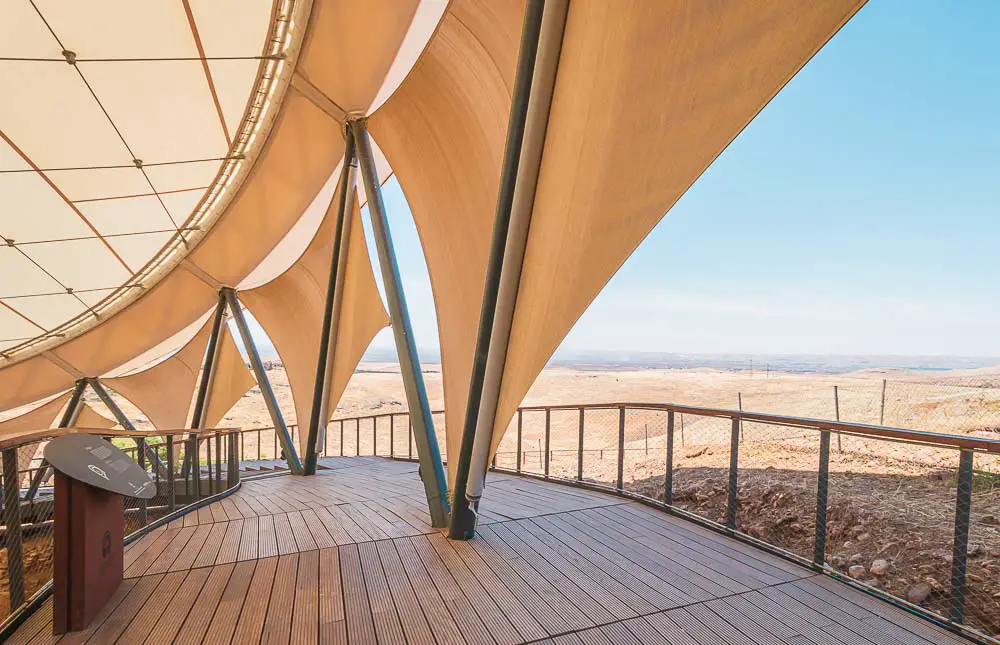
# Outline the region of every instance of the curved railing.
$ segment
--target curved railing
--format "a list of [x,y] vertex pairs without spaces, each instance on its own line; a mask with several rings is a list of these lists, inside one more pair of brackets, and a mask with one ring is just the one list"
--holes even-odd
[[[45,442],[78,429],[53,429],[0,441],[3,480],[2,519],[3,547],[0,554],[0,641],[4,640],[51,592],[54,507],[53,471],[40,457]],[[230,494],[239,488],[238,430],[207,430],[194,435],[187,430],[156,434],[133,431],[101,430],[87,431],[110,439],[150,474],[156,484],[156,494],[150,500],[125,497],[126,545],[152,530],[188,512]],[[19,467],[19,452],[22,464],[27,461],[27,467]]]
[[[1000,483],[1000,440],[981,437],[742,411],[669,404],[624,402],[580,405],[528,406],[519,409],[493,459],[491,469],[614,493],[665,510],[841,580],[973,638],[993,643],[1000,632],[1000,590],[992,587],[1000,572],[1000,501],[993,488]],[[405,459],[415,458],[407,412],[389,412],[332,420],[325,437],[324,455],[374,455]],[[439,434],[443,434],[443,412],[434,413]]]

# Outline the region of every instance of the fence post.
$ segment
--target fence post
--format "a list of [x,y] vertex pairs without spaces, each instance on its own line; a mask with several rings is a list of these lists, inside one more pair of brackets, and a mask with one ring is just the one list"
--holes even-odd
[[582,481],[584,454],[584,439],[585,417],[585,409],[581,407],[579,410],[578,445],[577,464],[577,481]]
[[[144,438],[139,438],[136,440],[137,456],[137,462],[140,468],[145,472],[146,468],[146,457],[145,453],[146,447],[146,443]],[[139,508],[140,522],[143,527],[148,523],[148,507],[146,499],[139,499]]]
[[24,603],[24,578],[20,497],[20,483],[18,472],[17,448],[6,448],[2,454],[3,478],[3,517],[6,528],[5,542],[8,580],[8,588],[10,613]]
[[408,413],[407,417],[408,421],[408,458],[412,460],[413,454],[413,438],[412,419]]
[[167,464],[167,485],[168,489],[167,494],[168,512],[174,512],[176,504],[175,479],[175,459],[173,447],[173,435],[166,435],[166,446],[167,452],[166,456]]
[[887,379],[883,379],[882,384],[881,394],[880,417],[879,425],[881,426],[884,425],[885,400],[886,394]]
[[828,493],[829,475],[830,430],[822,430],[820,434],[819,462],[818,469],[816,519],[813,562],[815,570],[820,571],[824,570],[827,530]]
[[228,434],[229,450],[229,461],[227,473],[227,489],[235,486],[239,478],[239,470],[238,447],[236,440],[237,436],[243,436],[238,432],[231,432]]
[[673,460],[673,443],[675,416],[674,410],[670,410],[667,414],[666,453],[666,465],[664,481],[664,500],[666,505],[673,505],[673,500],[672,480]]
[[360,418],[355,418],[356,432],[356,456],[360,456]]
[[[834,385],[835,418],[838,422],[840,421],[839,402],[839,390],[837,385]],[[837,445],[838,453],[842,453],[842,444],[841,433],[838,429],[837,434]]]
[[732,530],[736,528],[738,480],[739,445],[740,429],[740,419],[737,415],[732,418],[731,441],[731,449],[729,471],[729,485],[726,514],[726,527]]
[[372,419],[373,424],[372,428],[373,444],[373,456],[377,456],[377,416],[373,416]]
[[389,415],[390,421],[390,458],[394,458],[394,425],[395,415],[391,414]]
[[617,471],[616,487],[620,492],[623,488],[624,466],[625,432],[625,407],[619,408],[618,448]]
[[339,447],[340,456],[343,457],[344,455],[344,422],[342,418],[339,422],[340,438],[340,449]]
[[550,409],[546,408],[545,411],[545,432],[544,439],[545,443],[544,464],[544,474],[545,478],[549,478],[550,466],[550,418]]
[[969,450],[961,450],[958,473],[951,581],[950,606],[950,620],[955,623],[964,623],[965,607],[966,568],[967,561],[972,489],[973,485],[973,453]]

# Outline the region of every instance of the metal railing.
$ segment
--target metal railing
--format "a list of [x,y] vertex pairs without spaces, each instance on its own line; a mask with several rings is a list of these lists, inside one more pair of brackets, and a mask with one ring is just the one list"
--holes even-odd
[[[1000,505],[992,487],[1000,484],[1000,440],[743,411],[668,404],[610,403],[520,407],[491,463],[491,469],[609,492],[654,506],[839,579],[958,632],[986,642],[1000,642],[1000,596],[983,573],[997,575],[992,558],[1000,555]],[[407,412],[394,412],[333,420],[327,427],[324,455],[369,455],[414,459]],[[830,439],[835,434],[845,448],[831,455]],[[910,555],[927,553],[930,560],[922,561]]]
[[[154,436],[145,433],[112,431],[106,436],[148,472],[155,483],[155,495],[150,500],[125,497],[125,541],[126,545],[150,531],[194,509],[232,493],[239,487],[240,479],[237,430],[224,430],[191,434],[186,431]],[[61,432],[54,430],[51,435],[34,436],[21,443],[5,442],[2,447],[2,522],[3,545],[0,555],[0,641],[4,640],[51,592],[55,494],[52,469],[39,457],[34,457],[27,468],[18,468],[18,452],[28,450],[40,456],[43,444]]]

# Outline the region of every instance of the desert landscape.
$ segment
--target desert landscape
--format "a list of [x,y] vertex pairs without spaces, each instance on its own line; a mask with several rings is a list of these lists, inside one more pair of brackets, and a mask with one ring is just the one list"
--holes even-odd
[[[673,369],[635,366],[559,365],[545,369],[525,399],[525,406],[610,402],[671,403],[893,426],[945,433],[995,436],[1000,429],[1000,369],[931,370],[865,369],[842,373],[696,367]],[[827,562],[843,573],[940,612],[947,612],[955,497],[956,451],[834,434],[831,449]],[[819,434],[814,430],[747,422],[741,430],[737,525],[741,531],[802,556],[811,558],[814,532]],[[722,523],[727,505],[730,420],[684,414],[675,419],[674,505],[710,520]],[[968,622],[994,634],[1000,631],[1000,508],[994,488],[1000,469],[993,455],[977,455],[968,576]],[[666,448],[666,412],[630,409],[626,414],[624,488],[663,501]],[[406,411],[406,404],[397,364],[386,362],[363,362],[354,375],[336,412],[335,420]],[[583,479],[613,486],[617,470],[618,409],[586,411]],[[544,471],[544,411],[524,411],[522,418],[522,451],[518,456],[515,417],[497,453],[497,467],[536,473]],[[253,388],[225,415],[224,426],[262,432],[243,435],[245,457],[277,458],[271,423],[258,388]],[[550,473],[556,477],[576,478],[579,416],[578,410],[551,412]],[[373,454],[373,434],[380,454],[390,453],[388,418],[345,425],[343,454]],[[268,361],[268,374],[288,424],[296,423],[287,377],[279,361]],[[424,375],[433,409],[444,409],[440,365],[425,364]],[[404,418],[398,417],[392,452],[404,456],[409,448]],[[45,547],[35,554],[27,544],[30,568],[47,580]],[[118,401],[137,427],[153,429],[144,415],[127,401]],[[341,452],[339,423],[330,424],[327,449],[331,455]],[[442,414],[434,416],[442,449],[447,429]],[[111,414],[91,394],[87,402],[106,416]]]

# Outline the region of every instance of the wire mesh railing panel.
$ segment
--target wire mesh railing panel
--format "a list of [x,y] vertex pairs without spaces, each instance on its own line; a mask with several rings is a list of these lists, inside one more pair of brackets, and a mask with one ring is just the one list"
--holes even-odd
[[739,425],[736,525],[737,530],[808,560],[813,558],[815,542],[818,474],[821,433],[814,430],[743,421]]
[[545,475],[548,458],[546,445],[545,418],[545,410],[525,410],[522,415],[522,438],[521,471],[538,475]]
[[989,634],[1000,634],[1000,456],[989,454],[977,454],[974,459],[970,511],[964,599],[964,621],[973,627]]
[[664,501],[664,490],[666,463],[666,443],[668,412],[656,410],[626,409],[624,419],[623,480],[623,489],[660,501]]
[[566,479],[576,479],[578,464],[578,449],[579,415],[578,410],[550,410],[548,419],[549,449],[549,472],[551,476]]
[[955,477],[959,454],[954,450],[938,450],[936,463],[925,463],[893,456],[893,449],[906,449],[908,445],[874,440],[863,450],[830,451],[827,522],[826,527],[826,562],[843,575],[861,581],[932,611],[947,615],[955,512]]
[[[673,503],[677,507],[718,523],[725,523],[728,495],[731,434],[731,420],[724,418],[704,417],[687,414],[678,414],[676,420],[673,483]],[[679,438],[680,448],[676,443]]]
[[517,471],[519,464],[519,435],[518,431],[519,415],[515,414],[511,421],[509,422],[506,430],[496,450],[494,463],[497,468]]
[[619,411],[615,409],[586,409],[584,413],[583,421],[582,468],[582,480],[611,487],[615,486],[617,479],[617,470]]

